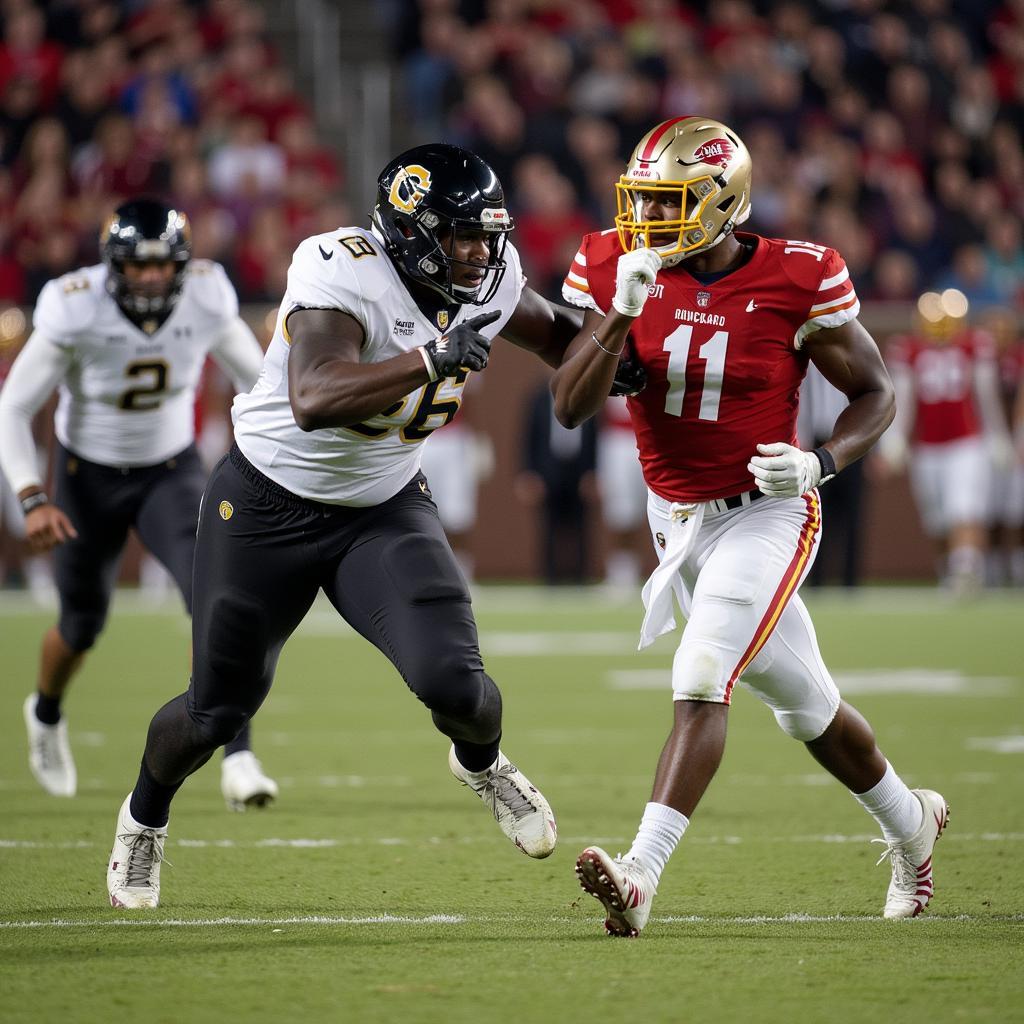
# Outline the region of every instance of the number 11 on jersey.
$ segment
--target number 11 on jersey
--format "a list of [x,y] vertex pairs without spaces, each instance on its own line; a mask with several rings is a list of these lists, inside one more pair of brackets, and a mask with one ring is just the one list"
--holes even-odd
[[[715,422],[718,418],[728,338],[728,331],[717,331],[698,349],[698,356],[705,361],[698,419]],[[664,340],[662,348],[670,354],[667,375],[669,387],[665,403],[665,413],[681,417],[686,390],[686,371],[693,333],[693,325],[681,325]]]

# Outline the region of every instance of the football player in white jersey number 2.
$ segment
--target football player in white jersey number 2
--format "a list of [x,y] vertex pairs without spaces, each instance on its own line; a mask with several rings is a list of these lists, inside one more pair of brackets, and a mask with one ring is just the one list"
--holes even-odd
[[[61,615],[43,639],[37,692],[26,699],[24,709],[33,775],[50,794],[69,797],[76,792],[76,771],[60,706],[67,686],[104,626],[120,558],[130,527],[171,574],[191,610],[193,550],[205,474],[194,444],[195,392],[207,354],[212,355],[240,389],[248,390],[259,375],[263,351],[239,315],[237,297],[220,265],[191,258],[190,230],[186,215],[153,199],[136,199],[119,207],[100,236],[103,263],[64,276],[45,285],[34,312],[34,329],[0,393],[0,465],[21,502],[29,545],[36,553],[53,548]],[[278,787],[264,775],[251,750],[248,728],[223,738],[222,791],[230,806],[240,808],[273,800]],[[43,492],[31,430],[31,419],[58,385],[54,500]]]
[[193,674],[188,692],[159,712],[151,725],[138,783],[121,808],[108,873],[109,900],[117,907],[157,906],[160,863],[172,798],[183,781],[250,718],[269,691],[280,650],[322,589],[344,620],[391,660],[411,691],[430,710],[435,727],[452,741],[447,760],[452,773],[479,796],[517,848],[533,858],[547,857],[556,845],[555,819],[545,798],[499,749],[502,704],[498,688],[484,670],[468,589],[444,534],[420,464],[420,444],[457,413],[468,372],[485,369],[492,340],[498,333],[555,366],[583,320],[579,311],[552,305],[525,285],[517,253],[507,239],[512,226],[500,183],[487,163],[467,152],[445,144],[412,149],[389,163],[380,176],[371,230],[349,227],[306,239],[295,251],[275,331],[257,386],[234,402],[235,447],[213,472],[204,495],[196,551]]

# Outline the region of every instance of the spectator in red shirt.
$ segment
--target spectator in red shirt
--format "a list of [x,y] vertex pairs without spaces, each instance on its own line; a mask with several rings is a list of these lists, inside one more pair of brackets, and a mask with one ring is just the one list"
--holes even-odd
[[0,45],[0,94],[14,78],[30,79],[38,85],[42,108],[49,110],[57,97],[63,53],[59,46],[45,39],[45,18],[38,8],[28,6],[8,12],[4,20],[5,25],[3,41]]

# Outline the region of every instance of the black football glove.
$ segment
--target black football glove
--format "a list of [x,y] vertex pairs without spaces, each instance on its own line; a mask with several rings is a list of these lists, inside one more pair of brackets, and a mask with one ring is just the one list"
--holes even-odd
[[500,318],[501,311],[480,314],[455,327],[448,333],[430,341],[422,348],[435,372],[431,379],[454,377],[462,367],[475,371],[483,370],[487,364],[492,340],[479,333],[479,329],[488,325]]
[[647,381],[646,371],[640,363],[632,357],[619,361],[618,366],[609,391],[609,396],[634,396],[638,394],[645,388]]

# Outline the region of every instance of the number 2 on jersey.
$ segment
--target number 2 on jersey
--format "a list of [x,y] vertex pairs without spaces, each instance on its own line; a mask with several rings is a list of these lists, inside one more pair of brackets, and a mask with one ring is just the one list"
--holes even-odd
[[120,409],[128,411],[147,411],[157,408],[161,403],[163,394],[167,388],[169,366],[165,360],[144,360],[130,363],[125,370],[126,377],[145,381],[145,386],[131,388],[122,393],[118,403]]
[[[698,350],[698,356],[705,361],[698,420],[714,421],[718,419],[724,373],[725,359],[729,336],[727,331],[716,331]],[[665,413],[681,417],[686,390],[686,372],[693,333],[693,325],[681,325],[664,340],[662,348],[670,354],[667,375],[669,387],[665,403]]]

